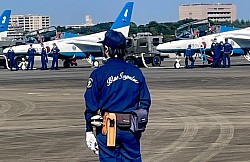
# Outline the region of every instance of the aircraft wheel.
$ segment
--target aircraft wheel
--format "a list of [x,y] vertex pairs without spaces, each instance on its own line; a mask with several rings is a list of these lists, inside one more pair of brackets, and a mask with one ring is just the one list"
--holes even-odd
[[180,69],[181,65],[180,62],[175,61],[174,66],[174,68],[179,69]]
[[22,69],[20,70],[25,70],[26,68],[25,64],[22,64],[20,68]]
[[248,61],[250,61],[250,55],[249,50],[246,54],[245,56],[244,54],[245,59]]
[[18,66],[21,70],[25,70],[27,68],[28,62],[26,61],[22,61],[18,63]]
[[96,60],[94,62],[93,60],[93,65],[95,68],[99,67],[99,62],[100,61]]
[[157,55],[153,57],[152,62],[152,66],[160,66],[161,64],[161,60],[160,56],[157,56]]

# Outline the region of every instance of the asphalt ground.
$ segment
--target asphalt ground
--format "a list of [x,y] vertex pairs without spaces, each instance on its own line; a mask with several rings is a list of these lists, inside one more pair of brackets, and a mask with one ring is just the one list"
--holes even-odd
[[[154,69],[141,68],[146,78],[152,97],[152,105],[150,109],[149,123],[147,129],[143,134],[141,142],[143,162],[164,162],[168,161],[179,162],[191,161],[195,162],[208,161],[212,162],[223,161],[227,162],[250,161],[250,155],[250,68],[250,64],[241,57],[234,57],[232,59],[233,67],[224,69],[205,67],[199,66],[193,69],[172,69],[173,60],[163,62],[166,68]],[[85,123],[83,115],[84,109],[83,95],[88,77],[93,70],[87,63],[79,63],[80,66],[67,69],[62,68],[57,71],[43,71],[39,70],[27,71],[10,71],[0,68],[0,162],[31,162],[35,161],[50,162],[83,162],[98,161],[98,157],[91,151],[87,149],[85,142]]]

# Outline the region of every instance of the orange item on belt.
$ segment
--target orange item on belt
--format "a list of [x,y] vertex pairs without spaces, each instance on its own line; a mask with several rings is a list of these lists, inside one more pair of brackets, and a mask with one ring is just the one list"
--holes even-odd
[[112,146],[114,147],[116,143],[116,114],[114,113],[110,113],[106,112],[104,115],[103,120],[103,126],[102,133],[103,135],[107,135],[107,146]]

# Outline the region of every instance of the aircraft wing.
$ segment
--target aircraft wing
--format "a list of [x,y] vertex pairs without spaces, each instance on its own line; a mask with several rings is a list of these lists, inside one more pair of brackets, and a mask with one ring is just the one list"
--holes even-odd
[[250,35],[242,34],[237,34],[235,35],[228,35],[227,38],[231,39],[237,43],[241,48],[250,48]]
[[80,40],[72,42],[67,42],[67,44],[71,44],[76,46],[77,47],[83,52],[90,52],[95,51],[93,52],[99,51],[97,52],[101,51],[102,44],[100,43],[93,42],[87,41],[78,41]]

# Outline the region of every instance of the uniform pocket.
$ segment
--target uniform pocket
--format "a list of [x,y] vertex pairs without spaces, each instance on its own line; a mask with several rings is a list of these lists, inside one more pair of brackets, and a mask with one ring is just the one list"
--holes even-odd
[[124,114],[116,113],[117,122],[116,120],[117,124],[117,126],[120,128],[128,128],[128,130],[131,126],[131,114]]

